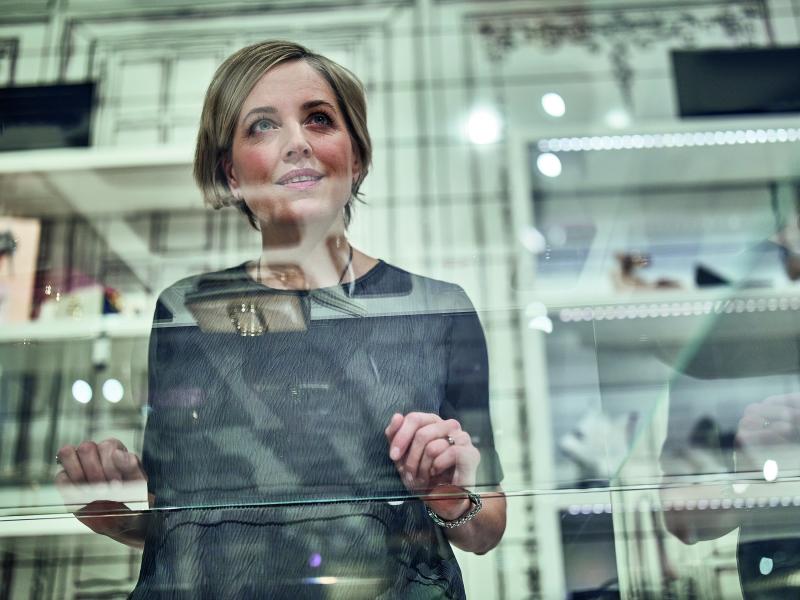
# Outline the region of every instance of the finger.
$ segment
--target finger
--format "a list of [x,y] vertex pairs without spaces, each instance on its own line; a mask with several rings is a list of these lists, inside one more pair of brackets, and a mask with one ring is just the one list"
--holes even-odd
[[428,443],[421,459],[418,470],[419,476],[428,479],[432,476],[431,470],[435,459],[443,452],[450,448],[449,442],[445,439],[439,438]]
[[58,459],[62,466],[71,483],[76,484],[86,483],[87,480],[74,446],[68,445],[61,448],[57,454]]
[[404,462],[407,472],[411,473],[413,477],[417,477],[419,464],[426,447],[432,441],[438,439],[445,439],[451,434],[454,436],[460,429],[460,424],[454,418],[446,421],[440,421],[421,427],[417,430],[406,454]]
[[55,485],[60,494],[65,505],[70,506],[68,505],[80,504],[81,496],[81,490],[85,484],[75,484],[65,470],[60,470],[55,477]]
[[104,441],[98,444],[98,452],[103,470],[108,481],[122,481],[123,477],[120,469],[116,466],[112,457],[113,453],[118,450],[126,450],[125,446],[118,440],[112,438]]
[[763,402],[765,404],[776,404],[796,408],[800,408],[800,393],[791,393],[789,394],[781,394],[767,397]]
[[96,443],[89,441],[84,441],[77,447],[77,455],[86,478],[89,483],[93,483],[106,482],[107,480],[104,473]]
[[405,455],[413,439],[417,429],[425,425],[441,420],[439,416],[431,413],[412,412],[405,416],[402,424],[390,441],[390,457],[393,461],[397,461]]
[[73,483],[71,479],[65,470],[61,470],[56,474],[55,479],[55,485],[63,494],[73,487]]
[[124,481],[146,480],[146,475],[142,467],[138,456],[133,453],[121,450],[116,450],[112,456],[115,464],[121,473]]
[[774,408],[768,409],[763,406],[758,409],[747,408],[738,425],[737,433],[758,437],[763,435],[766,440],[777,434],[790,433],[795,427],[793,423],[795,419],[784,411]]
[[470,479],[468,471],[477,469],[480,459],[480,452],[471,444],[471,438],[467,432],[460,431],[454,436],[455,444],[440,454],[433,462],[431,469],[431,476],[439,475],[448,469],[455,468],[454,479],[453,483],[460,485],[465,483],[466,479]]
[[771,410],[763,406],[757,409],[749,407],[745,410],[745,414],[739,422],[737,429],[737,443],[744,444],[767,445],[777,443],[790,443],[793,439],[797,441],[797,434],[793,417],[787,415],[784,411],[778,410],[774,406]]
[[456,466],[458,458],[458,454],[461,450],[455,446],[449,446],[445,451],[439,454],[433,462],[430,471],[432,477],[440,474]]
[[402,415],[398,413],[395,413],[390,420],[389,424],[385,430],[385,434],[387,438],[387,441],[391,442],[392,439],[402,424],[404,419]]

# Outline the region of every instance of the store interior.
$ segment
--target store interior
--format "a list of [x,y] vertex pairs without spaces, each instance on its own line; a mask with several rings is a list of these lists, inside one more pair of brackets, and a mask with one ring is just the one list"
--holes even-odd
[[[800,440],[800,417],[779,443],[763,442],[757,470],[743,468],[743,418],[768,402],[789,406],[799,391],[800,242],[800,0],[669,2],[658,0],[493,1],[447,0],[161,0],[3,0],[0,4],[0,587],[0,599],[128,598],[139,577],[142,552],[95,533],[75,518],[55,485],[56,455],[65,444],[114,438],[140,453],[148,414],[148,346],[158,294],[180,279],[257,259],[261,240],[238,210],[206,208],[192,177],[192,159],[204,94],[217,66],[238,48],[267,39],[287,39],[303,44],[351,69],[365,85],[374,160],[346,236],[362,251],[408,271],[461,286],[478,312],[488,346],[490,415],[507,499],[507,528],[500,544],[484,556],[456,550],[468,599],[732,598],[793,597],[800,585],[800,565],[791,560],[792,510],[800,506],[800,488],[790,452]],[[681,518],[706,510],[714,516],[736,510],[743,525],[718,536],[682,539]],[[146,486],[119,491],[129,509],[149,511]],[[339,598],[335,581],[317,597]]]

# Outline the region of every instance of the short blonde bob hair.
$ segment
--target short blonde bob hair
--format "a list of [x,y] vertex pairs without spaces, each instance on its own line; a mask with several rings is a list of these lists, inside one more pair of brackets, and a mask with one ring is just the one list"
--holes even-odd
[[367,126],[366,98],[363,85],[353,73],[335,62],[300,45],[289,41],[264,41],[243,48],[226,59],[217,70],[208,88],[203,106],[194,159],[193,174],[207,205],[217,209],[227,206],[235,206],[245,214],[253,227],[258,228],[257,219],[243,201],[234,197],[230,190],[225,172],[225,160],[229,158],[239,114],[244,101],[260,78],[273,67],[288,61],[303,60],[323,76],[333,91],[340,111],[344,118],[360,167],[359,177],[354,183],[344,213],[345,226],[349,225],[352,216],[354,199],[360,199],[359,190],[371,164],[372,148]]

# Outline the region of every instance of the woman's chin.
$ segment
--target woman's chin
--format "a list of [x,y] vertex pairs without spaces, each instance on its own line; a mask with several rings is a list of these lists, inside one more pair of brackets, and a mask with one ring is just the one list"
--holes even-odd
[[327,203],[322,204],[317,200],[299,199],[285,203],[280,207],[273,207],[268,211],[254,211],[256,216],[263,226],[271,228],[279,227],[284,228],[302,228],[314,225],[332,226],[342,213],[342,207],[332,205]]

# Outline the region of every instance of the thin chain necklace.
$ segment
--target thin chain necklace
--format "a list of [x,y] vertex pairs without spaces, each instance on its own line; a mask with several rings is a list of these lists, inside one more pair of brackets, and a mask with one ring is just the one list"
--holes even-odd
[[[344,280],[345,276],[352,265],[354,252],[353,247],[348,241],[349,252],[348,255],[348,259],[345,266],[340,275],[337,285],[341,285]],[[257,262],[257,279],[258,283],[262,283],[261,270],[261,255]],[[285,283],[286,279],[285,273],[278,277],[282,283]]]

